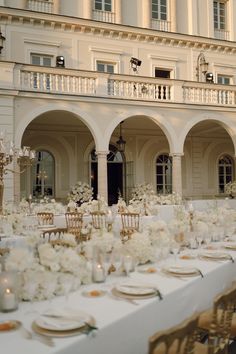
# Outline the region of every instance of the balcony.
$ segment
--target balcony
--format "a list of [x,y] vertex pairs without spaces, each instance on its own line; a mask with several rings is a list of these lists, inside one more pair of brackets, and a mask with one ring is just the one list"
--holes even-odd
[[12,89],[29,93],[33,92],[51,94],[70,95],[80,95],[92,97],[120,99],[129,101],[136,100],[145,102],[153,102],[172,103],[202,105],[212,105],[222,107],[235,107],[236,103],[236,86],[232,85],[222,85],[187,81],[145,77],[131,75],[109,74],[90,71],[83,71],[59,68],[17,64],[6,62],[0,62],[0,67],[2,74],[0,80],[0,87],[7,90]]
[[51,0],[28,0],[27,5],[27,9],[34,11],[42,12],[47,13],[53,13],[53,0],[49,1]]
[[113,12],[108,11],[96,10],[94,8],[93,13],[93,17],[92,15],[93,20],[102,21],[102,22],[115,23],[115,13]]
[[229,37],[229,31],[224,30],[220,29],[214,29],[214,36],[216,39],[223,40],[227,40],[231,39]]
[[152,19],[151,22],[151,28],[155,30],[166,31],[171,31],[171,22],[169,21],[164,20]]

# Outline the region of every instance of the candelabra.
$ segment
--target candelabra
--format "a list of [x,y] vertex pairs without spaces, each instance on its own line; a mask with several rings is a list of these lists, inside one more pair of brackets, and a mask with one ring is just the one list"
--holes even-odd
[[[15,145],[11,142],[5,141],[3,133],[0,133],[0,215],[4,214],[3,213],[3,205],[4,183],[4,176],[8,171],[14,173],[22,173],[30,166],[31,166],[35,158],[35,151],[31,150],[29,146],[24,146],[23,148],[17,149],[13,146]],[[17,163],[21,168],[20,172],[6,167],[11,164],[15,159]]]

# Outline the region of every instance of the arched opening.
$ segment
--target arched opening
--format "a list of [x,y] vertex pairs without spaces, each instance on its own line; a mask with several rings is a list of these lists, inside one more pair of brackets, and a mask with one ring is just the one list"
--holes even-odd
[[35,161],[32,167],[32,174],[31,178],[32,184],[32,195],[37,198],[41,198],[45,196],[54,197],[55,193],[55,163],[53,155],[47,151],[36,151],[36,156]]
[[[119,194],[124,195],[125,187],[125,163],[124,165],[125,159],[124,154],[118,151],[117,147],[111,144],[109,146],[109,153],[107,157],[107,167],[108,189],[108,205],[111,205],[117,203]],[[97,182],[98,178],[97,169],[97,158],[95,148],[91,153],[90,157],[91,161],[91,185],[93,188],[93,197],[96,199],[98,192]]]
[[233,174],[234,168],[233,161],[231,157],[228,155],[224,155],[220,157],[218,163],[218,183],[219,193],[225,193],[225,185],[230,182],[233,182],[234,178],[234,172]]
[[167,154],[161,154],[157,156],[156,161],[156,190],[158,194],[168,194],[172,193],[172,158]]

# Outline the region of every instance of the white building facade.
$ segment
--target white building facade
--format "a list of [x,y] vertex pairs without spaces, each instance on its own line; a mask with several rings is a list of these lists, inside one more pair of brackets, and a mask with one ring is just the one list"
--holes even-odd
[[[99,194],[105,197],[110,205],[116,202],[119,193],[128,201],[134,184],[151,183],[158,193],[177,192],[187,198],[205,198],[215,196],[224,196],[224,185],[235,178],[236,111],[236,0],[22,0],[0,0],[0,27],[1,31],[0,48],[0,130],[5,131],[8,139],[13,141],[17,147],[25,145],[37,150],[37,159],[33,167],[22,174],[8,172],[5,177],[5,199],[19,201],[22,197],[47,195],[64,201],[70,189],[77,181],[88,182],[94,189],[94,197]],[[120,151],[118,142],[120,137],[126,142],[124,151]]]

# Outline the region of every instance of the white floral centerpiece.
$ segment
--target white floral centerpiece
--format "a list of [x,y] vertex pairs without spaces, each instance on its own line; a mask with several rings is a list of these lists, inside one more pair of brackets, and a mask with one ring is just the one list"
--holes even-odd
[[98,231],[92,233],[91,236],[90,240],[84,243],[83,248],[86,258],[91,259],[92,259],[93,255],[93,249],[97,249],[104,253],[108,253],[112,251],[114,243],[115,242],[114,235],[112,232],[102,231],[98,230]]
[[[44,300],[59,295],[66,294],[71,291],[78,289],[81,283],[87,283],[91,282],[91,269],[88,267],[86,258],[80,254],[80,249],[76,248],[72,239],[74,239],[73,235],[66,234],[64,239],[60,240],[61,242],[36,243],[36,253],[35,253],[27,248],[19,248],[11,249],[9,254],[6,258],[5,263],[5,270],[14,270],[21,273],[21,285],[20,298],[23,300]],[[33,239],[37,242],[36,238]]]
[[236,194],[236,181],[232,181],[234,182],[230,182],[225,185],[225,193],[229,195],[231,198],[235,198],[234,197]]
[[71,189],[71,190],[68,195],[67,198],[69,201],[72,200],[76,202],[78,206],[86,202],[88,202],[92,200],[93,193],[93,189],[88,184],[84,182],[78,181]]
[[150,239],[153,246],[161,248],[170,246],[171,242],[171,238],[169,230],[167,225],[165,221],[161,220],[159,220],[149,224],[146,228],[146,230],[148,234],[149,239]]
[[45,198],[40,199],[38,203],[31,203],[31,209],[34,214],[36,214],[39,212],[51,212],[58,215],[60,214],[64,214],[65,212],[65,207],[62,203],[56,202],[56,200],[55,199],[51,199],[47,197],[43,197]]
[[107,213],[108,211],[108,205],[104,198],[98,195],[96,199],[91,200],[82,204],[81,205],[77,210],[83,213],[98,212],[96,211]]
[[154,250],[151,241],[147,235],[143,233],[135,232],[137,233],[132,234],[132,237],[127,241],[123,244],[123,252],[132,256],[136,262],[140,264],[144,264],[155,259],[154,254]]

